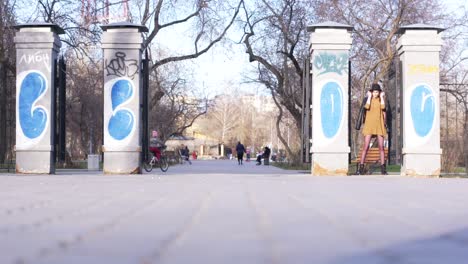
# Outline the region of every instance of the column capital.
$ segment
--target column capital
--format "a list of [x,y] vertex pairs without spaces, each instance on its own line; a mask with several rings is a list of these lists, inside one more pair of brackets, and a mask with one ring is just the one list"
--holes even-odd
[[330,22],[326,22],[312,25],[307,27],[308,32],[311,32],[309,40],[309,50],[350,50],[352,42],[351,33],[353,29],[352,26],[329,21]]
[[141,49],[142,47],[143,40],[141,32],[148,32],[148,27],[144,26],[127,22],[120,22],[101,26],[104,32],[101,41],[103,49]]
[[433,51],[438,52],[441,50],[442,43],[441,32],[445,30],[440,27],[422,24],[414,24],[400,27],[397,33],[402,34],[398,40],[397,47],[399,54],[401,54],[406,51],[431,52]]
[[58,35],[65,33],[63,29],[57,25],[52,23],[30,23],[26,24],[22,24],[14,26],[15,29],[19,30],[14,37],[14,41],[17,49],[52,49],[57,52],[58,52],[61,46],[61,42]]
[[116,22],[118,23],[114,23],[103,25],[100,26],[103,31],[108,32],[113,32],[117,31],[120,32],[130,30],[137,30],[137,32],[147,32],[149,31],[147,27],[143,25],[130,23],[131,22]]
[[61,27],[56,24],[52,23],[47,23],[43,22],[45,23],[28,23],[15,25],[14,28],[19,30],[21,32],[52,32],[59,35],[65,33],[65,31]]

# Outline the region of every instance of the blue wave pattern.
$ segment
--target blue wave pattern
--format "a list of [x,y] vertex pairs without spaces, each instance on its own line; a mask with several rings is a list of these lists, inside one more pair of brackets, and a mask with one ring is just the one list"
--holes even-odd
[[133,86],[131,82],[127,80],[119,80],[112,86],[111,91],[111,98],[112,108],[113,114],[109,121],[108,128],[109,133],[114,139],[118,140],[122,140],[126,138],[132,131],[134,122],[134,116],[132,112],[128,110],[121,110],[115,111],[117,107],[121,105],[130,100],[133,94]]
[[30,139],[34,139],[40,136],[45,130],[47,123],[47,113],[44,107],[37,107],[33,110],[33,106],[40,96],[46,92],[47,88],[45,79],[39,72],[32,72],[27,74],[21,83],[18,102],[19,106],[19,123],[24,135]]
[[424,85],[418,85],[413,91],[411,95],[410,102],[411,118],[412,116],[413,124],[414,128],[418,136],[423,137],[427,136],[432,129],[433,128],[436,111],[436,104],[434,95],[432,91],[428,86]]
[[327,138],[331,138],[335,136],[338,132],[342,120],[343,112],[343,101],[342,92],[341,88],[338,83],[334,82],[327,82],[323,87],[320,98],[321,121],[322,129],[324,134]]

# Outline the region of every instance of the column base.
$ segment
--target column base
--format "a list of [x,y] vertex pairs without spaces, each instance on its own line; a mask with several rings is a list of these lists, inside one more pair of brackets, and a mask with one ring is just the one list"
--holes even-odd
[[104,174],[141,174],[140,161],[141,155],[140,151],[110,151],[104,153],[104,159],[103,170]]
[[311,174],[314,176],[347,176],[349,168],[348,159],[348,153],[312,153],[311,164]]
[[50,151],[21,150],[16,150],[16,173],[23,174],[55,174],[55,168],[54,163],[52,159],[52,152]]
[[413,154],[403,154],[403,164],[400,172],[401,176],[426,177],[439,177],[441,169],[441,156],[439,153],[431,154]]

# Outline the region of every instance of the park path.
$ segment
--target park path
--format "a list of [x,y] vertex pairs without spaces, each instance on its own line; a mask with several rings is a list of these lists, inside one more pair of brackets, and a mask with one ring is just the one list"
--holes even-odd
[[347,263],[467,263],[468,253],[468,179],[405,178],[396,176],[313,177],[307,174],[287,171],[269,166],[256,166],[252,163],[240,166],[233,161],[196,161],[191,165],[186,164],[173,167],[166,173],[156,170],[151,174],[135,175],[106,176],[94,173],[75,174],[58,171],[60,175],[34,176],[0,175],[0,264],[106,263],[168,263],[172,264],[185,263],[328,263],[332,264]]
[[[189,165],[186,161],[184,164],[178,166],[170,167],[167,173],[171,175],[180,174],[201,174],[205,175],[214,174],[232,174],[255,175],[282,175],[286,174],[307,173],[304,171],[299,172],[293,171],[289,171],[278,168],[271,165],[257,165],[255,160],[248,162],[244,160],[242,165],[238,165],[237,160],[234,159],[230,160],[191,160],[193,165]],[[161,174],[159,170],[158,174]]]

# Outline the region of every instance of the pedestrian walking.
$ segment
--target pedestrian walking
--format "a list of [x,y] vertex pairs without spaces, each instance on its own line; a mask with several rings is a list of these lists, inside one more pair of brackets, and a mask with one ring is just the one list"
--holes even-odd
[[237,156],[238,160],[238,165],[243,165],[243,156],[246,150],[245,149],[244,145],[239,141],[236,147]]

